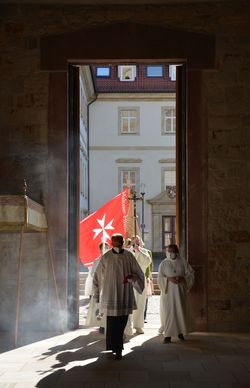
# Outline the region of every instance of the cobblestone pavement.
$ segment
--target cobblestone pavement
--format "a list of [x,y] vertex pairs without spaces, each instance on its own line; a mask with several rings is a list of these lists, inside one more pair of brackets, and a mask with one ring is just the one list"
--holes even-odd
[[[156,328],[160,327],[159,306],[160,297],[159,295],[155,295],[153,296],[148,298],[147,321],[147,323],[145,323],[145,328],[151,328],[155,327]],[[82,296],[80,298],[80,315],[79,313],[80,319],[79,317],[80,326],[84,326],[86,317],[87,316],[88,306],[88,301],[89,301],[88,297]]]

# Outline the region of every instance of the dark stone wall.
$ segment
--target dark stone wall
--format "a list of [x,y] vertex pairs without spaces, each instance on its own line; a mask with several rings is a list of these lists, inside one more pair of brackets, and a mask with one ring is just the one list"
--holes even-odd
[[[250,162],[249,158],[250,124],[249,104],[250,92],[250,26],[249,21],[250,7],[247,1],[231,2],[226,5],[219,2],[212,4],[172,6],[104,6],[100,7],[74,6],[1,6],[0,19],[1,24],[0,35],[1,56],[0,61],[0,112],[1,116],[0,171],[0,194],[20,194],[23,178],[28,180],[28,195],[39,202],[42,198],[48,213],[63,310],[67,303],[67,114],[67,67],[50,71],[41,60],[41,43],[47,37],[65,33],[69,43],[83,28],[90,46],[79,48],[79,55],[88,50],[100,58],[105,54],[105,46],[115,59],[136,55],[138,43],[128,30],[129,45],[123,48],[118,37],[112,37],[113,26],[118,23],[137,23],[148,31],[141,53],[150,60],[152,51],[159,57],[166,58],[167,54],[155,38],[158,33],[149,33],[156,28],[175,29],[190,33],[210,34],[216,38],[215,68],[202,66],[202,49],[195,45],[191,34],[188,43],[189,51],[196,54],[196,65],[200,55],[202,69],[196,74],[189,72],[189,88],[188,165],[188,236],[189,258],[197,267],[197,284],[193,294],[200,306],[196,314],[206,316],[210,330],[246,330],[249,323],[249,294],[250,230],[249,225],[250,207],[249,182]],[[15,277],[13,260],[16,255],[12,248],[7,249],[5,240],[5,254],[10,260],[1,259],[5,269],[1,269],[1,296],[8,288]],[[4,320],[1,313],[0,328],[5,328],[5,321],[12,321],[14,298],[7,303]],[[100,35],[96,47],[95,32],[96,28],[104,28],[110,37],[109,41],[103,41]],[[45,318],[50,316],[55,307],[44,298]],[[33,244],[46,255],[46,243],[37,237]],[[59,63],[63,58],[56,57],[51,50],[47,63]],[[49,267],[44,266],[39,269],[42,278],[49,279]],[[181,53],[175,47],[175,38],[167,47],[171,52]],[[35,260],[36,248],[27,252],[31,263]],[[52,295],[51,285],[49,281],[45,285],[45,294]],[[30,302],[26,295],[22,300],[25,306]],[[37,287],[33,279],[30,290]],[[66,46],[58,50],[65,54]],[[202,289],[202,301],[197,297]],[[21,324],[26,320],[21,316]],[[195,121],[196,107],[198,117]]]

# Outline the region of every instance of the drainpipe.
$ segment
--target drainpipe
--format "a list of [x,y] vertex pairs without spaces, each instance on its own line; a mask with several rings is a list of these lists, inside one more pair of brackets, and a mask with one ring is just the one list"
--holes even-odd
[[89,215],[90,203],[90,183],[89,185],[90,180],[90,176],[89,161],[89,111],[90,105],[91,105],[97,100],[98,96],[97,93],[91,102],[87,104],[87,149],[88,167],[87,171],[88,173],[88,207],[88,213]]

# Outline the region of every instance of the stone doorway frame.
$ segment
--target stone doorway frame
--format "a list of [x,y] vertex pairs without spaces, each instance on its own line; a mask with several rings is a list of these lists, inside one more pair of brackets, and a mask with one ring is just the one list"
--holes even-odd
[[[181,178],[178,197],[185,212],[180,212],[180,242],[182,252],[192,259],[191,264],[195,267],[198,279],[192,297],[197,307],[195,314],[198,330],[205,330],[207,323],[207,290],[206,283],[207,245],[206,239],[207,229],[206,167],[207,159],[206,140],[207,130],[202,103],[202,79],[201,74],[202,70],[214,68],[215,40],[213,36],[186,31],[163,28],[130,23],[122,23],[101,27],[89,28],[54,36],[47,36],[41,39],[40,45],[41,51],[41,70],[49,72],[50,83],[49,104],[49,153],[56,155],[64,162],[66,178],[69,187],[61,193],[68,206],[68,224],[63,223],[66,238],[64,243],[65,255],[65,275],[66,303],[68,311],[68,326],[70,330],[78,327],[78,285],[77,266],[78,258],[77,251],[78,239],[76,231],[78,227],[77,210],[78,204],[75,197],[77,190],[72,174],[77,173],[78,167],[74,159],[77,155],[73,150],[77,147],[76,136],[77,127],[69,117],[69,82],[74,82],[74,74],[68,69],[69,65],[115,62],[168,62],[186,64],[185,77],[179,74],[180,96],[186,104],[185,113],[181,110],[178,115],[180,122],[185,130],[181,132],[178,146],[181,150],[179,164]],[[64,141],[61,145],[68,157],[66,161],[61,157],[62,149],[56,148],[54,142],[55,134],[61,134]],[[57,177],[51,180],[49,188],[52,197],[51,212],[56,204],[56,200],[52,194]],[[187,78],[187,85],[184,91],[183,84]],[[102,35],[102,45],[98,44]]]

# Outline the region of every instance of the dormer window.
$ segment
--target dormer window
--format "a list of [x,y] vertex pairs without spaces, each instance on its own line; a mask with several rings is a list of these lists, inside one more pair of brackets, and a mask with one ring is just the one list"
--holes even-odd
[[176,81],[176,65],[169,65],[169,77],[171,81]]
[[161,65],[154,65],[150,66],[147,66],[146,69],[146,76],[149,77],[158,78],[162,78],[163,76],[163,66]]
[[100,66],[96,67],[96,77],[99,78],[109,78],[111,74],[111,70],[109,66]]
[[122,66],[118,66],[118,77],[120,81],[135,81],[136,77],[136,66],[134,65],[120,65]]

